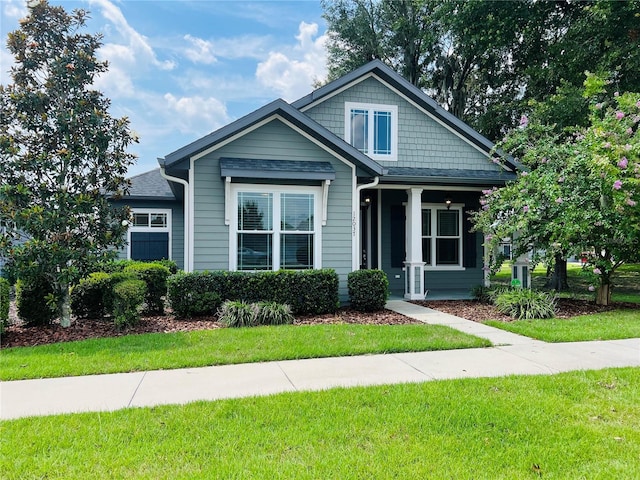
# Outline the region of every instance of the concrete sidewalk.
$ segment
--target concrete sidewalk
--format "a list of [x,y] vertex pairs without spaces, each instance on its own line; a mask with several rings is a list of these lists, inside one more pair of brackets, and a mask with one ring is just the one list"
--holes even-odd
[[329,388],[416,382],[467,377],[491,377],[518,374],[549,374],[572,370],[630,366],[640,366],[640,339],[552,344],[533,340],[402,301],[390,301],[388,308],[428,323],[442,324],[491,340],[496,347],[489,348],[300,360],[185,369],[4,382],[0,386],[0,419],[89,411],[110,411],[124,408],[171,404],[182,404],[199,400],[216,400],[287,392],[320,390]]

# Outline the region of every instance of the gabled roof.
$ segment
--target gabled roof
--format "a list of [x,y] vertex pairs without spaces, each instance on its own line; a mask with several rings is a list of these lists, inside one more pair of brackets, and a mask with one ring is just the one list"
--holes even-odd
[[373,176],[384,174],[384,168],[379,164],[337,136],[321,125],[299,111],[283,100],[278,99],[239,119],[159,159],[159,163],[167,168],[188,168],[187,162],[191,157],[208,149],[223,141],[236,135],[258,123],[275,116],[279,116],[288,121],[330,149],[353,163],[369,175]]
[[153,170],[136,175],[130,178],[131,186],[128,194],[124,198],[129,199],[146,200],[167,200],[172,201],[176,200],[176,196],[169,181],[161,176],[160,169],[158,168]]
[[[315,103],[319,102],[346,87],[366,75],[373,74],[399,91],[409,99],[417,104],[450,128],[488,154],[494,146],[492,142],[452,114],[444,109],[434,100],[417,87],[412,84],[395,71],[379,60],[373,60],[348,74],[325,85],[292,103],[293,108],[302,110]],[[517,165],[508,158],[509,167],[516,169]]]

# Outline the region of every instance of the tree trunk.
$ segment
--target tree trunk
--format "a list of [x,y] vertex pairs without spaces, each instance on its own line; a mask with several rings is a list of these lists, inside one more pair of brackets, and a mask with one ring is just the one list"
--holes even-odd
[[596,304],[598,305],[609,306],[611,299],[611,284],[601,284],[598,288],[596,298]]
[[71,310],[70,305],[71,298],[70,297],[70,291],[69,286],[65,284],[61,287],[62,292],[61,313],[60,323],[62,327],[69,327],[70,325]]
[[548,278],[546,286],[558,292],[568,290],[569,288],[567,277],[567,263],[566,259],[562,257],[563,256],[559,254],[555,256],[555,258],[552,273],[550,278]]

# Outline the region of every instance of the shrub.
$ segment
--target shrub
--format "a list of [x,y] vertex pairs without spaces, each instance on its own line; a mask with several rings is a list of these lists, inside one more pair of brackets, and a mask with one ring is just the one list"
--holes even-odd
[[481,303],[487,304],[492,302],[490,292],[490,288],[483,285],[477,285],[471,288],[471,295],[474,300]]
[[220,308],[219,319],[226,327],[244,327],[256,325],[258,310],[257,304],[251,304],[240,301],[225,301]]
[[254,273],[244,272],[228,272],[218,271],[214,272],[180,273],[172,277],[168,282],[168,300],[176,315],[186,317],[198,314],[193,307],[194,302],[202,305],[206,314],[215,297],[210,297],[208,301],[198,300],[201,296],[216,292],[222,300],[237,300],[248,302],[271,301],[290,305],[293,312],[297,314],[314,314],[335,312],[339,306],[338,288],[339,282],[337,274],[331,269],[318,270],[263,272]]
[[115,284],[113,288],[113,310],[115,325],[119,328],[128,325],[133,325],[139,321],[140,315],[146,292],[146,285],[144,281],[137,279],[128,279]]
[[519,320],[524,319],[537,319],[552,318],[555,316],[556,304],[556,298],[554,294],[526,289],[511,289],[500,294],[496,297],[495,302],[496,307],[499,311]]
[[388,280],[386,274],[381,270],[360,270],[349,273],[348,278],[348,290],[351,306],[358,311],[376,311],[384,309],[388,296]]
[[145,299],[146,307],[146,311],[150,313],[164,313],[164,302],[163,298],[167,292],[167,279],[170,273],[168,268],[158,263],[145,263],[137,262],[126,266],[123,272],[133,274],[139,279],[145,282],[146,286],[146,294]]
[[9,281],[3,278],[0,278],[0,333],[3,333],[5,328],[8,323],[8,318],[10,303],[10,286]]
[[292,324],[294,321],[290,305],[274,302],[258,302],[258,310],[256,323],[260,325],[275,325]]
[[105,301],[107,298],[106,292],[110,291],[112,287],[112,276],[105,272],[95,272],[86,277],[81,279],[79,283],[72,288],[71,293],[71,309],[76,316],[82,318],[100,318],[111,311],[106,308]]
[[29,326],[50,324],[56,317],[56,311],[47,303],[47,298],[55,294],[53,287],[47,279],[43,276],[38,276],[27,279],[19,279],[16,283],[16,304],[18,316]]
[[223,272],[204,272],[186,273],[183,272],[170,276],[167,281],[167,300],[175,315],[179,317],[189,317],[215,314],[218,310],[222,302],[222,296],[226,289],[226,278]]

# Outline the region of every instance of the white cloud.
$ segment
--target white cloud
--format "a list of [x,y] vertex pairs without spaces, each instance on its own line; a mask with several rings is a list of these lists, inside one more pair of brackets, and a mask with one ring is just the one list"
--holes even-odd
[[118,7],[108,0],[89,0],[90,5],[98,5],[101,9],[103,17],[112,22],[131,50],[137,61],[152,65],[163,70],[171,70],[175,68],[175,63],[171,61],[159,61],[154,51],[147,41],[147,38],[130,26],[119,7]]
[[323,35],[315,38],[318,34],[318,25],[301,22],[299,26],[299,33],[296,37],[298,44],[288,51],[273,51],[269,53],[267,60],[259,63],[256,72],[256,76],[260,83],[273,89],[287,101],[292,101],[308,93],[312,88],[314,81],[322,79],[326,76],[326,44],[327,36]]
[[207,64],[212,64],[218,61],[213,53],[212,42],[187,34],[183,38],[192,45],[184,51],[185,56],[194,63]]
[[18,20],[27,16],[28,12],[26,6],[26,2],[23,0],[3,0],[3,12],[4,16]]
[[207,98],[198,96],[188,97],[177,97],[170,93],[164,94],[164,100],[166,108],[165,114],[172,119],[170,122],[175,128],[184,133],[196,133],[200,134],[214,130],[228,123],[229,119],[225,105],[217,99],[212,97]]

